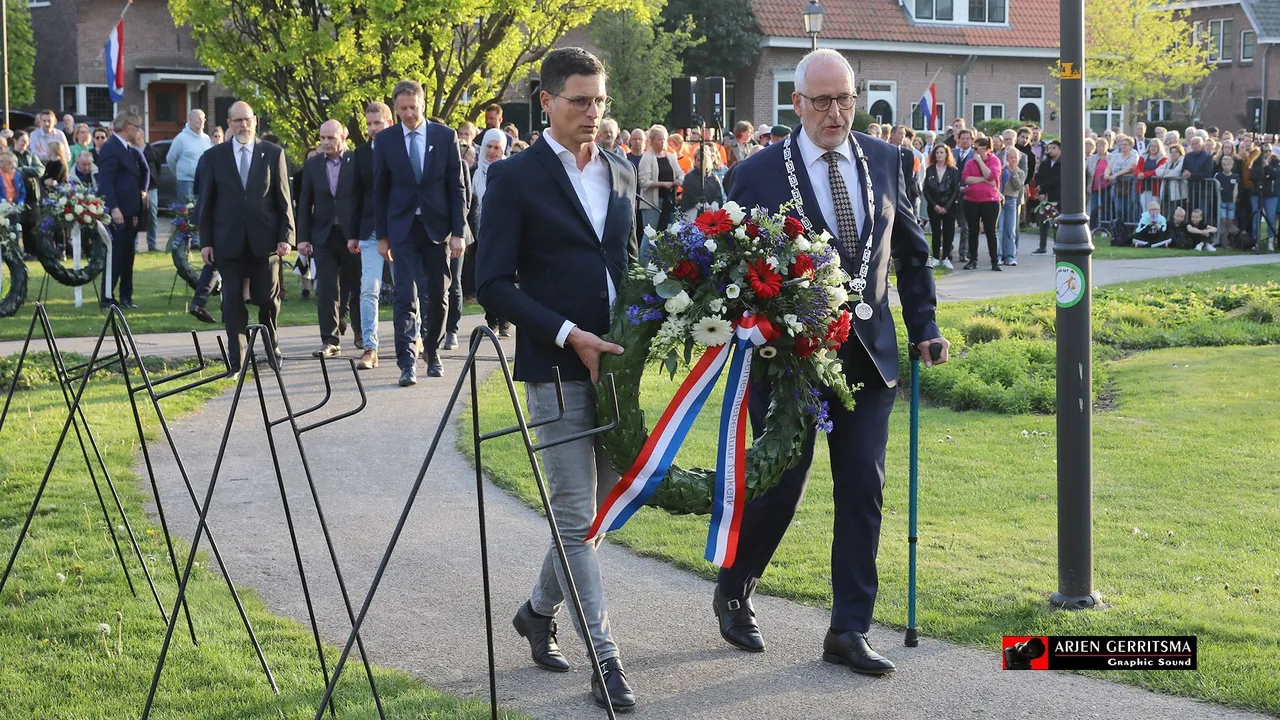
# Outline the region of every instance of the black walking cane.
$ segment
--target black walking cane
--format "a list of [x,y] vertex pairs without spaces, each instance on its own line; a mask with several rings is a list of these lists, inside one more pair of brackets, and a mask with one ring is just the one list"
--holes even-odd
[[[920,367],[920,351],[917,345],[910,346],[911,372],[910,439],[909,470],[909,576],[907,628],[904,643],[908,647],[917,647],[919,642],[916,625],[917,567],[918,475],[919,417],[920,393],[919,387]],[[936,362],[942,358],[942,345],[930,344],[931,361]]]

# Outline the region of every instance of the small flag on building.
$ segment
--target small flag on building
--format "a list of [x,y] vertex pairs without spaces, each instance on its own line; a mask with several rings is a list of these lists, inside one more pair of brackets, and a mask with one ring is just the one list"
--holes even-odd
[[112,103],[119,103],[124,96],[125,77],[123,39],[124,29],[123,16],[109,34],[104,50],[105,55],[106,81]]
[[923,119],[923,128],[926,130],[933,130],[935,131],[940,129],[938,113],[937,96],[936,87],[935,83],[931,82],[919,101],[918,107]]

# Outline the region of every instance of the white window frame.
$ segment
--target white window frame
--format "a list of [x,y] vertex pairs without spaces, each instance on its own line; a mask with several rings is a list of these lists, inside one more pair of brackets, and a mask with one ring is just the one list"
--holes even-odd
[[[1165,99],[1154,99],[1148,101],[1146,116],[1148,123],[1167,123],[1172,120],[1173,101]],[[1160,111],[1160,117],[1155,116],[1157,107]]]
[[1113,104],[1115,99],[1114,94],[1109,88],[1102,88],[1086,87],[1086,103],[1095,89],[1102,90],[1108,93],[1108,106],[1103,109],[1086,108],[1086,129],[1092,128],[1092,120],[1094,115],[1104,113],[1107,117],[1106,129],[1122,128],[1125,115],[1125,105],[1117,106]]
[[[873,103],[882,99],[888,100],[893,112],[892,124],[900,124],[897,102],[898,98],[898,84],[896,80],[879,80],[867,79],[866,84],[867,90],[864,95],[866,106],[865,110],[869,115]],[[871,90],[871,85],[885,85],[890,86],[891,90]],[[889,97],[881,97],[887,93]],[[874,115],[873,121],[878,122]],[[873,92],[875,96],[873,101]]]
[[[1007,119],[1004,103],[973,103],[971,107],[970,121],[976,126],[978,122],[984,122],[993,119]],[[1000,108],[1000,118],[992,118],[991,110],[996,107]],[[983,116],[982,120],[977,120],[978,108],[983,108]]]
[[[934,6],[934,18],[923,18],[916,15],[915,0],[899,0],[906,3],[908,7],[908,11],[917,24],[960,25],[971,25],[979,27],[1010,27],[1010,5],[1018,0],[1005,0],[1005,20],[1000,23],[971,19],[969,15],[969,0],[933,0]],[[952,2],[952,20],[937,20],[937,4],[946,2]]]
[[[916,2],[919,0],[907,0],[912,16],[920,22],[925,23],[946,23],[948,24],[957,22],[955,7],[956,2],[967,2],[967,0],[928,0],[933,6],[932,17],[924,18],[916,15]],[[952,10],[950,19],[940,19],[937,17],[938,13],[938,6],[950,3]]]
[[[1020,114],[1023,106],[1028,103],[1036,105],[1040,113],[1040,117],[1039,126],[1043,129],[1047,123],[1046,100],[1046,88],[1044,85],[1028,84],[1020,84],[1018,87],[1018,95],[1015,120],[1016,118],[1021,122]],[[1040,92],[1039,98],[1024,98],[1022,95],[1022,88],[1037,88]]]
[[[947,127],[946,103],[937,103],[939,120],[938,119],[939,129],[934,131],[940,135],[945,134]],[[916,125],[915,115],[918,107],[918,102],[911,102],[909,112],[912,129],[919,133],[927,132],[928,130],[922,127]]]
[[108,89],[107,85],[103,83],[83,83],[78,85],[64,84],[59,86],[59,99],[61,104],[62,93],[66,88],[73,87],[76,89],[76,100],[74,108],[63,108],[61,112],[76,115],[82,115],[87,114],[87,94],[86,92],[88,88],[97,88]]
[[[1016,0],[1004,0],[1005,4],[1005,18],[1003,22],[989,22],[985,20],[978,20],[969,16],[969,8],[970,0],[955,0],[963,6],[965,17],[965,23],[985,27],[1009,27],[1010,9],[1010,5]],[[989,14],[989,3],[993,0],[982,0],[986,6]]]
[[794,71],[774,71],[771,93],[772,99],[772,104],[771,119],[772,124],[779,124],[778,118],[779,110],[790,110],[794,112],[793,105],[790,97],[783,98],[779,96],[779,85],[784,82],[790,82],[794,83],[795,77]]
[[[1239,63],[1242,65],[1251,65],[1256,57],[1256,50],[1257,46],[1256,37],[1256,33],[1252,30],[1244,30],[1240,33],[1239,42]],[[1252,41],[1250,44],[1251,49],[1251,54],[1247,59],[1244,55],[1245,41],[1245,35],[1252,36]]]
[[1224,55],[1223,50],[1223,42],[1216,42],[1220,38],[1225,41],[1230,36],[1225,31],[1225,25],[1230,22],[1234,31],[1234,18],[1218,18],[1205,21],[1204,30],[1206,34],[1206,40],[1212,43],[1207,60],[1211,63],[1230,64],[1233,60],[1234,48],[1231,55]]
[[51,4],[51,0],[28,0],[28,8],[36,8],[49,7]]

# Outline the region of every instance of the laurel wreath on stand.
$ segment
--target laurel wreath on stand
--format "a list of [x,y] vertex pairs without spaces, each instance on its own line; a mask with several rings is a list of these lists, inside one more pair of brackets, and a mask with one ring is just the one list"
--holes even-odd
[[13,205],[7,202],[0,202],[0,259],[7,269],[8,290],[0,302],[0,317],[12,317],[25,303],[28,285],[28,273],[20,243],[21,225],[13,220],[23,209],[19,206]]
[[[36,233],[36,255],[45,271],[59,284],[76,287],[89,284],[105,267],[111,241],[110,234],[104,222],[108,216],[102,199],[81,187],[68,184],[52,188],[41,202],[42,219]],[[83,241],[85,231],[92,233],[93,240],[83,267],[78,270],[64,266],[61,254],[53,242],[54,229],[62,229],[67,242]]]

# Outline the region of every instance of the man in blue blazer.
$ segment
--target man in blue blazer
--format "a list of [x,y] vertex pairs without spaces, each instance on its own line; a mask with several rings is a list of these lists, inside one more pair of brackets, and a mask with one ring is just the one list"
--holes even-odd
[[[139,142],[143,134],[142,119],[134,112],[126,111],[117,115],[113,122],[114,135],[103,144],[98,155],[98,188],[111,215],[111,235],[112,249],[110,273],[110,283],[103,283],[101,303],[104,307],[117,304],[133,309],[133,267],[140,222],[145,206],[150,174],[149,166],[134,144]],[[114,296],[117,283],[121,291],[118,303]]]
[[[465,208],[461,161],[455,131],[443,125],[425,121],[425,94],[419,82],[402,80],[393,90],[392,102],[400,122],[378,134],[374,149],[374,213],[380,253],[391,262],[395,289],[394,315],[396,359],[401,372],[399,383],[403,388],[416,384],[417,340],[422,338],[430,377],[442,377],[443,367],[438,355],[447,309],[446,290],[450,281],[449,257],[460,257],[464,249]],[[419,313],[425,314],[425,332]]]
[[[737,165],[729,196],[745,208],[763,207],[771,213],[794,200],[801,201],[791,212],[818,233],[831,232],[853,286],[853,334],[838,351],[849,384],[861,384],[854,411],[848,411],[833,397],[827,397],[833,428],[828,437],[835,507],[832,565],[833,606],[831,624],[824,642],[823,659],[869,675],[892,672],[894,664],[874,651],[866,641],[878,585],[876,566],[888,425],[898,378],[898,350],[889,300],[889,268],[893,263],[909,340],[921,349],[925,365],[946,362],[949,346],[935,323],[935,289],[929,262],[930,248],[914,215],[897,147],[851,130],[856,100],[852,67],[840,53],[822,49],[804,56],[796,70],[793,106],[803,125]],[[800,463],[785,473],[779,485],[747,505],[741,525],[738,555],[732,568],[721,569],[713,602],[723,638],[741,649],[759,653],[765,646],[749,599],[794,516],[808,479],[816,433],[809,431]],[[760,430],[769,404],[769,387],[761,387],[749,394],[752,425]],[[939,345],[941,358],[931,362],[930,350]]]
[[[595,386],[601,353],[621,354],[623,348],[600,339],[608,330],[611,306],[630,263],[638,254],[634,227],[636,176],[630,163],[600,149],[594,138],[609,104],[601,61],[582,48],[570,47],[549,52],[542,65],[540,101],[552,124],[532,148],[489,166],[477,250],[477,297],[488,311],[514,322],[518,328],[514,377],[524,382],[531,416],[545,417],[557,414],[556,368],[563,383],[564,413],[561,420],[538,429],[542,444],[597,427]],[[592,678],[592,697],[598,705],[629,711],[636,703],[610,630],[597,551],[601,538],[585,542],[598,505],[619,480],[597,436],[549,448],[541,455],[551,492],[551,505],[586,619],[585,636],[596,650],[604,679],[603,688]],[[557,673],[569,671],[569,664],[557,646],[555,616],[568,595],[564,571],[553,545],[547,552],[529,601],[520,608],[512,625],[529,642],[534,664]]]

